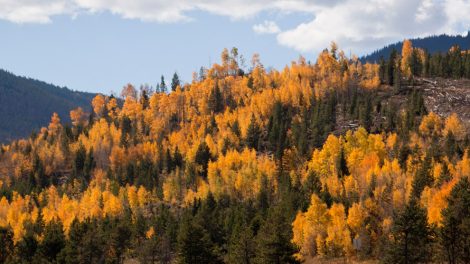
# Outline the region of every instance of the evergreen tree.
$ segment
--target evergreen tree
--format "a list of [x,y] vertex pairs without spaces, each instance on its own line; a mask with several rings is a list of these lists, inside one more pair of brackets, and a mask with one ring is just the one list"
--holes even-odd
[[247,129],[245,141],[245,145],[249,148],[254,148],[252,149],[258,150],[259,142],[259,138],[261,131],[259,127],[253,114],[252,114],[250,119],[250,123]]
[[126,219],[122,219],[120,220],[114,220],[117,222],[111,224],[112,226],[106,239],[107,244],[107,248],[108,248],[106,257],[108,261],[112,260],[116,263],[122,263],[123,259],[123,255],[130,244],[131,233],[130,226],[130,220]]
[[410,58],[409,57],[410,63],[410,67],[412,76],[420,76],[422,75],[423,67],[422,63],[419,56],[420,56],[417,49],[413,49],[413,51]]
[[422,192],[426,186],[432,186],[434,179],[430,172],[432,159],[430,153],[427,153],[425,158],[421,165],[417,171],[412,184],[412,196],[418,199],[420,198]]
[[340,152],[340,154],[338,160],[338,175],[341,179],[342,178],[349,175],[349,171],[347,165],[346,157],[344,151],[343,147]]
[[394,86],[395,78],[395,73],[397,68],[396,64],[397,58],[397,52],[394,48],[390,54],[389,59],[387,64],[386,73],[386,83],[391,86]]
[[0,227],[0,263],[4,263],[12,258],[14,254],[13,234],[11,230],[8,228]]
[[85,180],[85,181],[89,183],[91,179],[91,176],[92,172],[96,165],[94,158],[93,152],[93,147],[91,147],[86,156],[83,169],[83,176]]
[[76,177],[82,176],[84,167],[85,165],[86,153],[86,149],[82,143],[80,142],[79,146],[75,154],[75,157],[73,165],[73,176]]
[[68,264],[73,264],[86,263],[81,254],[83,250],[82,239],[86,232],[85,224],[81,224],[76,218],[72,223],[69,232],[68,238],[64,249],[61,253],[60,260],[59,262],[62,262]]
[[392,238],[389,249],[385,258],[386,263],[402,264],[425,263],[431,259],[432,253],[430,246],[432,241],[432,233],[427,221],[427,214],[425,209],[421,208],[416,200],[412,199],[402,212],[397,215],[394,219],[392,230]]
[[167,87],[165,81],[163,74],[161,77],[161,81],[159,87],[160,85],[160,92],[163,93],[168,93]]
[[257,244],[256,251],[256,255],[253,263],[263,264],[268,263],[278,264],[285,263],[300,263],[294,256],[297,250],[291,241],[292,237],[291,219],[287,217],[280,207],[272,208],[266,220],[262,225],[256,237]]
[[208,103],[209,111],[212,113],[219,113],[223,111],[224,106],[223,97],[218,85],[217,81],[216,84],[209,94]]
[[448,199],[448,207],[442,211],[443,219],[443,225],[441,233],[441,240],[446,252],[446,258],[450,264],[463,263],[470,263],[470,182],[467,177],[463,177],[456,186],[455,185]]
[[38,250],[38,242],[36,238],[36,234],[31,226],[32,225],[27,225],[26,230],[26,232],[22,239],[16,244],[15,254],[18,259],[27,263],[31,263],[34,257],[35,257]]
[[379,60],[379,77],[382,84],[386,83],[387,81],[387,65],[383,57],[381,56]]
[[176,146],[175,149],[173,156],[173,164],[176,169],[176,167],[183,168],[183,157],[179,150],[178,146]]
[[195,161],[200,167],[201,165],[201,174],[204,176],[202,177],[207,177],[208,162],[211,160],[211,155],[210,150],[206,143],[203,141],[198,147],[195,157]]
[[213,254],[212,249],[212,243],[210,240],[209,236],[204,228],[198,224],[194,223],[190,217],[186,217],[183,221],[180,227],[178,235],[178,257],[179,263],[185,263],[189,264],[196,263],[216,263],[216,258]]
[[363,127],[369,132],[372,125],[372,105],[371,98],[370,96],[366,96],[364,104],[361,108],[360,111],[360,122]]
[[255,242],[253,232],[249,226],[241,227],[243,226],[237,226],[234,231],[234,235],[229,246],[228,253],[228,263],[239,264],[248,264],[253,263],[255,254]]
[[[242,136],[241,135],[240,126],[238,120],[235,120],[232,125],[231,127],[231,131],[238,137]],[[250,120],[250,126],[251,124],[251,118]],[[253,118],[253,115],[252,116]]]
[[176,91],[176,89],[179,85],[180,87],[180,80],[178,74],[175,72],[172,79],[171,86],[172,91]]
[[273,110],[271,116],[269,120],[268,129],[268,137],[271,148],[274,153],[276,160],[281,161],[282,156],[287,143],[287,133],[289,121],[289,116],[286,109],[285,109],[280,101],[277,101],[274,105]]
[[42,256],[50,262],[55,262],[57,257],[61,252],[65,246],[65,235],[64,235],[62,223],[53,221],[46,225],[44,232],[44,237],[39,246],[39,251]]

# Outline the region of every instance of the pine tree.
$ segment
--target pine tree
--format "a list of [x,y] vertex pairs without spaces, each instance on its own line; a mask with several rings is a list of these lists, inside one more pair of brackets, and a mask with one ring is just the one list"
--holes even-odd
[[165,81],[163,74],[161,77],[161,81],[159,87],[160,85],[160,92],[163,93],[168,93],[167,87]]
[[207,174],[208,164],[211,159],[211,155],[210,150],[206,143],[204,142],[202,142],[198,147],[195,157],[195,163],[201,166],[201,173],[203,177],[207,177]]
[[288,125],[290,122],[288,121],[289,117],[281,102],[277,101],[274,105],[272,113],[269,121],[268,128],[268,137],[271,148],[274,153],[276,160],[281,161],[284,150],[286,146]]
[[44,237],[39,246],[39,251],[42,256],[49,261],[52,262],[56,261],[57,256],[59,255],[65,246],[65,235],[64,235],[62,223],[53,221],[46,225],[44,232]]
[[381,56],[379,60],[379,77],[382,84],[386,83],[387,81],[387,66],[385,61],[383,57]]
[[431,174],[430,172],[432,159],[430,153],[427,153],[425,158],[415,175],[412,185],[412,196],[419,199],[421,195],[422,192],[426,186],[432,186],[434,179]]
[[386,83],[391,86],[394,86],[396,68],[397,52],[394,48],[390,54],[389,59],[387,64],[386,73]]
[[255,255],[255,242],[253,232],[250,227],[237,226],[234,231],[234,235],[229,246],[228,253],[228,263],[239,264],[237,263],[244,264],[248,264],[252,263]]
[[180,86],[180,82],[178,74],[175,72],[172,79],[171,87],[172,91],[176,91],[177,87]]
[[259,127],[253,114],[252,114],[250,119],[250,123],[247,129],[245,141],[245,145],[249,148],[254,148],[252,149],[258,150],[259,142],[259,138],[261,131]]
[[262,225],[256,237],[257,245],[256,256],[253,263],[263,264],[268,263],[278,264],[285,263],[300,263],[294,256],[297,250],[291,241],[292,237],[292,233],[291,222],[279,206],[278,208],[271,209],[266,220]]
[[402,212],[397,215],[394,220],[392,230],[392,238],[389,249],[385,258],[385,263],[403,264],[424,263],[428,262],[432,256],[432,252],[430,246],[432,242],[432,233],[427,221],[427,214],[425,209],[421,208],[416,200],[412,199]]
[[60,261],[67,264],[77,264],[85,262],[81,253],[83,252],[82,243],[82,239],[86,232],[85,224],[81,224],[76,218],[72,223],[66,243],[64,250],[61,252]]
[[178,235],[178,257],[179,263],[216,263],[215,259],[216,259],[212,252],[212,243],[206,230],[198,224],[194,223],[190,217],[186,217],[183,221],[180,227]]
[[344,151],[343,147],[340,152],[340,154],[338,160],[338,176],[341,178],[349,175],[349,171],[347,165],[346,157]]
[[0,263],[4,263],[12,258],[14,253],[13,235],[12,231],[8,228],[0,227]]
[[470,263],[470,182],[468,178],[464,177],[459,182],[453,189],[448,200],[448,207],[442,211],[443,219],[443,225],[441,233],[441,240],[446,252],[446,257],[449,264],[464,263]]
[[75,158],[73,166],[73,173],[74,177],[77,177],[82,176],[84,167],[85,165],[86,153],[86,149],[82,143],[80,142],[79,146],[75,154]]
[[35,257],[38,250],[38,242],[36,238],[36,234],[33,229],[31,225],[26,226],[26,232],[22,239],[16,244],[15,254],[17,258],[28,263],[31,263],[34,257]]
[[222,93],[221,94],[217,81],[216,84],[209,94],[208,103],[209,111],[214,114],[223,111],[224,105]]

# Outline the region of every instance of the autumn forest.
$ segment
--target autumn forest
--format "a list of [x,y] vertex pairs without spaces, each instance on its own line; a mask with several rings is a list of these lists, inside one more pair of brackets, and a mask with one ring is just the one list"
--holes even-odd
[[348,57],[333,43],[312,62],[302,57],[282,69],[268,69],[263,66],[260,55],[256,54],[247,62],[236,48],[222,50],[220,62],[193,74],[192,82],[182,83],[176,72],[170,80],[161,79],[155,87],[126,85],[118,95],[96,95],[90,103],[92,111],[76,108],[70,112],[71,123],[61,122],[65,117],[53,114],[48,126],[0,147],[0,263],[309,263],[367,261],[374,263],[470,263],[470,150],[469,125],[456,113],[444,116],[427,109],[423,91],[417,84],[438,78],[469,79],[470,75],[470,53],[454,45],[448,52],[431,54],[405,40],[402,49],[375,63],[367,63],[354,56]]

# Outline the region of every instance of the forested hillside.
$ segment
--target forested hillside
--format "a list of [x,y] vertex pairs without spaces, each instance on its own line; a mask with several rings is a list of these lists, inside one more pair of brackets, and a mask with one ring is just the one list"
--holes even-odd
[[441,55],[428,54],[406,41],[403,49],[377,64],[362,64],[357,57],[349,58],[333,44],[319,55],[315,63],[309,63],[302,57],[281,70],[266,70],[257,54],[252,57],[250,69],[242,69],[237,49],[223,50],[220,63],[196,73],[190,83],[181,84],[176,73],[169,87],[162,81],[156,90],[147,87],[137,90],[131,84],[124,87],[121,94],[124,104],[120,107],[116,98],[98,95],[91,100],[92,112],[78,108],[70,111],[71,125],[61,123],[61,115],[53,114],[49,124],[36,134],[0,147],[0,262],[83,263],[122,263],[127,260],[142,263],[286,263],[367,260],[389,263],[470,263],[470,142],[467,123],[456,113],[441,112],[441,116],[431,111],[427,88],[421,83],[448,76],[458,79],[470,76],[470,55],[456,47]]
[[[470,49],[470,35],[468,32],[466,36],[460,35],[448,35],[444,34],[442,35],[411,39],[411,40],[415,46],[423,49],[432,54],[441,53],[446,53],[452,46],[457,45],[462,49],[466,50]],[[378,62],[381,57],[388,58],[392,52],[392,50],[400,51],[403,45],[403,41],[399,41],[401,42],[394,43],[377,50],[361,58],[361,61],[366,62]]]
[[56,112],[63,116],[65,122],[70,122],[68,115],[69,111],[77,107],[81,107],[85,109],[89,109],[89,103],[95,94],[72,91],[66,88],[62,88],[36,80],[17,76],[4,70],[0,70],[0,142],[4,142],[24,137],[30,135],[33,130],[38,130],[43,126],[47,125],[52,113]]

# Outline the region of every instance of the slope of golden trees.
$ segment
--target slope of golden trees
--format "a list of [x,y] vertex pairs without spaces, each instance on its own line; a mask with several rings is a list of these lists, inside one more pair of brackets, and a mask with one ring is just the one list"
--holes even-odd
[[[12,229],[15,244],[21,241],[31,223],[51,225],[59,221],[66,237],[77,223],[85,223],[95,219],[129,219],[145,234],[137,242],[161,239],[162,231],[154,226],[140,226],[142,219],[155,219],[156,208],[167,208],[184,223],[181,209],[190,208],[207,212],[214,209],[213,200],[228,206],[239,203],[246,207],[256,205],[260,213],[250,225],[259,227],[263,221],[271,221],[268,208],[278,204],[291,203],[284,216],[292,227],[292,242],[301,250],[295,255],[299,259],[314,257],[378,257],[391,233],[394,216],[413,200],[426,210],[429,224],[443,226],[442,210],[447,207],[447,199],[459,180],[470,175],[470,152],[463,147],[467,136],[465,127],[455,114],[444,119],[432,112],[426,115],[419,107],[411,106],[385,116],[381,104],[371,100],[380,84],[379,64],[362,64],[357,58],[347,58],[333,43],[331,49],[322,52],[314,64],[302,57],[281,71],[265,69],[257,55],[253,56],[250,73],[243,73],[237,49],[223,51],[221,63],[195,74],[192,83],[174,85],[174,90],[170,93],[143,88],[138,92],[130,83],[124,87],[120,97],[97,95],[91,103],[93,113],[87,114],[81,107],[70,112],[71,124],[61,124],[59,115],[53,114],[49,125],[30,137],[1,147],[0,158],[0,227]],[[404,42],[401,67],[405,75],[411,74],[409,58],[414,51],[410,43]],[[365,126],[341,134],[337,128],[337,118],[343,119]],[[244,230],[244,236],[254,239],[255,232],[269,229]],[[200,207],[201,200],[206,200],[209,205]],[[235,216],[247,226],[243,216]],[[410,99],[409,105],[422,101]],[[279,224],[279,219],[273,218],[273,224]],[[266,242],[257,238],[259,245]]]

